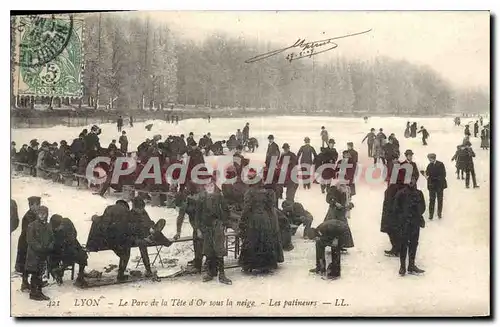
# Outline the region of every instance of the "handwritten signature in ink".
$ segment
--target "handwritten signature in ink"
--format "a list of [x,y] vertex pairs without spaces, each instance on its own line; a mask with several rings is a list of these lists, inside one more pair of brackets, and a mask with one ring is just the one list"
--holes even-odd
[[311,58],[311,57],[319,54],[325,52],[332,50],[338,47],[338,44],[332,41],[339,39],[365,34],[371,31],[371,29],[360,32],[349,34],[321,40],[308,42],[304,39],[299,39],[292,45],[285,48],[271,51],[251,58],[245,61],[245,63],[253,63],[270,57],[284,52],[291,49],[298,48],[302,50],[299,52],[292,52],[288,54],[285,58],[290,62],[296,60],[307,57]]

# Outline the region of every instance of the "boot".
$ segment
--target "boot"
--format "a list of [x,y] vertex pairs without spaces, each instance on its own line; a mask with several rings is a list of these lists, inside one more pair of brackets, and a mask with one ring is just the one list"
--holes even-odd
[[50,300],[50,298],[43,294],[41,289],[41,285],[34,285],[33,280],[32,281],[30,291],[30,299],[38,301],[45,301]]
[[400,276],[404,276],[406,273],[406,268],[403,266],[401,266],[399,270],[399,274]]
[[30,291],[31,287],[29,281],[28,283],[28,279],[27,275],[23,275],[21,287],[21,292],[23,292]]
[[209,272],[206,272],[203,276],[202,280],[203,282],[207,282],[213,280],[214,277],[212,275],[211,276]]
[[228,285],[232,285],[232,281],[228,278],[225,276],[224,267],[224,263],[223,258],[217,258],[218,271],[219,275],[219,282]]
[[117,277],[117,281],[119,282],[123,282],[128,280],[129,278],[129,276],[124,274],[124,271],[119,271]]
[[386,256],[391,257],[399,257],[399,253],[398,253],[394,250],[390,249],[392,250],[386,250],[384,251]]
[[74,287],[75,286],[83,289],[88,287],[88,284],[86,280],[85,280],[83,275],[78,275],[74,283]]
[[418,268],[415,264],[408,266],[408,273],[411,274],[421,274],[425,272],[425,270]]

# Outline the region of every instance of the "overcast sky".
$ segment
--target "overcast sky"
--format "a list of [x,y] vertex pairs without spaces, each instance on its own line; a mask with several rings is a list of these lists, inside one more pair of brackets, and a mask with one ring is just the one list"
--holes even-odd
[[351,58],[371,59],[380,54],[398,59],[405,59],[413,63],[430,65],[456,86],[488,89],[490,69],[490,12],[331,12],[310,12],[148,12],[153,19],[168,23],[176,34],[182,37],[201,41],[217,30],[232,36],[240,36],[256,38],[263,42],[271,41],[284,46],[293,44],[299,37],[311,41],[373,29],[367,34],[338,40],[338,49],[316,55],[316,60],[323,60],[337,56],[345,56]]

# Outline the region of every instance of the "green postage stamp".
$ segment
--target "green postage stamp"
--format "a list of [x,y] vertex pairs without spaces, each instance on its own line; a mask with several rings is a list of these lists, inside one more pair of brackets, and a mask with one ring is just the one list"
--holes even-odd
[[83,20],[77,19],[67,13],[59,15],[43,15],[17,16],[11,21],[12,35],[15,45],[12,63],[14,67],[14,95],[24,96],[77,97],[82,97],[82,76],[84,60],[82,35],[83,29]]

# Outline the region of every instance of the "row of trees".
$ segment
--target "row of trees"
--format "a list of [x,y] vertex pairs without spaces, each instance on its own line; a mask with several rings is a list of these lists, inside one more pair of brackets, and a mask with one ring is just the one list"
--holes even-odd
[[214,35],[199,43],[189,40],[178,40],[166,25],[139,18],[131,18],[122,14],[102,14],[86,16],[84,43],[85,50],[84,93],[90,104],[97,106],[96,98],[117,108],[129,108],[160,107],[170,102],[187,105],[275,109],[283,112],[302,111],[325,111],[333,113],[350,113],[354,112],[408,114],[438,114],[456,111],[487,111],[489,106],[488,95],[477,90],[469,91],[456,90],[432,68],[382,57],[369,61],[353,60],[337,56],[328,62],[321,60],[321,55],[291,61],[285,60],[286,52],[252,63],[244,63],[247,59],[280,47],[248,38],[233,38],[220,34]]
[[136,17],[130,18],[122,14],[100,14],[86,16],[85,21],[84,44],[85,58],[84,81],[84,93],[88,99],[90,105],[97,107],[100,101],[117,108],[142,108],[152,106],[156,107],[177,100],[177,61],[175,40],[167,25],[153,24],[148,20],[141,19]]

